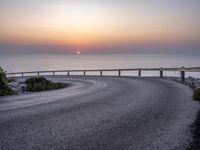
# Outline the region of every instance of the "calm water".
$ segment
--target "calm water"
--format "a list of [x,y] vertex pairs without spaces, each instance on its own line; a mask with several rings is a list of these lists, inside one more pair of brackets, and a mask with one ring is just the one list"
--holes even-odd
[[[75,69],[100,69],[123,68],[131,68],[154,67],[182,67],[180,66],[193,67],[200,66],[200,55],[171,55],[149,54],[83,54],[79,55],[71,54],[46,54],[48,55],[42,54],[34,54],[30,55],[26,54],[22,55],[23,54],[0,54],[0,66],[9,72],[28,71],[44,70]],[[143,72],[143,75],[158,75],[158,72]],[[171,75],[178,76],[180,72],[169,72],[171,73],[166,72],[165,75]],[[123,75],[137,75],[137,72],[124,72]],[[199,73],[186,74],[189,75],[196,76],[200,77]],[[113,73],[106,72],[107,76],[108,75]]]

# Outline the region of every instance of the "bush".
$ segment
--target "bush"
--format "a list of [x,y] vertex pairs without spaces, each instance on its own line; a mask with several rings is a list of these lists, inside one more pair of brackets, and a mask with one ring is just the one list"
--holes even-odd
[[200,100],[200,88],[194,90],[193,99],[196,100]]
[[5,85],[3,87],[1,84],[0,89],[0,96],[12,95],[16,94],[16,92],[12,90],[9,86]]
[[0,67],[0,96],[11,95],[16,94],[16,92],[11,89],[8,85],[8,79],[7,79],[5,71]]
[[7,78],[4,70],[0,67],[0,84],[6,84],[7,82]]
[[50,81],[43,77],[35,77],[33,78],[28,79],[24,82],[27,84],[27,90],[31,92],[38,92],[42,91],[51,90],[58,89],[66,87],[66,84],[60,83],[61,82],[55,83]]

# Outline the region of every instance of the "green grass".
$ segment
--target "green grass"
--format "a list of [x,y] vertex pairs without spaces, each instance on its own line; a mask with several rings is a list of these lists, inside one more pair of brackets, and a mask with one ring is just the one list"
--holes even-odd
[[27,91],[33,92],[37,92],[51,90],[59,89],[67,87],[66,86],[66,84],[58,82],[54,83],[55,82],[50,81],[43,77],[35,77],[33,78],[28,79],[24,82],[27,84]]
[[0,96],[3,96],[16,94],[16,92],[11,89],[8,85],[8,81],[9,81],[7,77],[6,78],[6,74],[4,70],[0,67]]
[[200,88],[198,88],[194,90],[193,99],[195,100],[199,100],[200,102]]

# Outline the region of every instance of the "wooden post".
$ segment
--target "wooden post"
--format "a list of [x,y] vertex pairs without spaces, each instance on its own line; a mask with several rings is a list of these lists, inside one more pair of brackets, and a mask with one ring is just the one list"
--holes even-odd
[[104,71],[100,70],[100,76],[103,76],[103,72]]
[[118,70],[118,75],[121,76],[121,70]]
[[141,69],[139,67],[138,72],[138,76],[141,77]]
[[21,75],[22,73],[22,78],[24,76],[22,71]]
[[70,71],[68,69],[67,75],[69,76],[70,75]]
[[181,72],[180,70],[181,76],[181,82],[184,83],[185,81],[185,70],[183,66]]
[[160,68],[160,78],[163,78],[163,68]]
[[38,71],[38,76],[40,76],[40,73]]
[[84,69],[83,73],[85,77],[86,74],[86,71]]
[[55,76],[55,72],[53,70],[53,76]]

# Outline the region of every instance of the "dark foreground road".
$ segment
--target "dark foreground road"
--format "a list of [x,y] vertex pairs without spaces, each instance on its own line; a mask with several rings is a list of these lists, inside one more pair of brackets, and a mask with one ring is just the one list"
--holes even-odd
[[107,77],[54,77],[53,80],[67,82],[73,85],[65,89],[53,91],[0,98],[0,150],[32,150],[30,149],[53,150],[166,150],[181,149],[187,146],[190,142],[192,138],[189,127],[195,119],[199,106],[196,102],[191,100],[192,91],[183,85],[174,82],[158,79],[149,78]]

